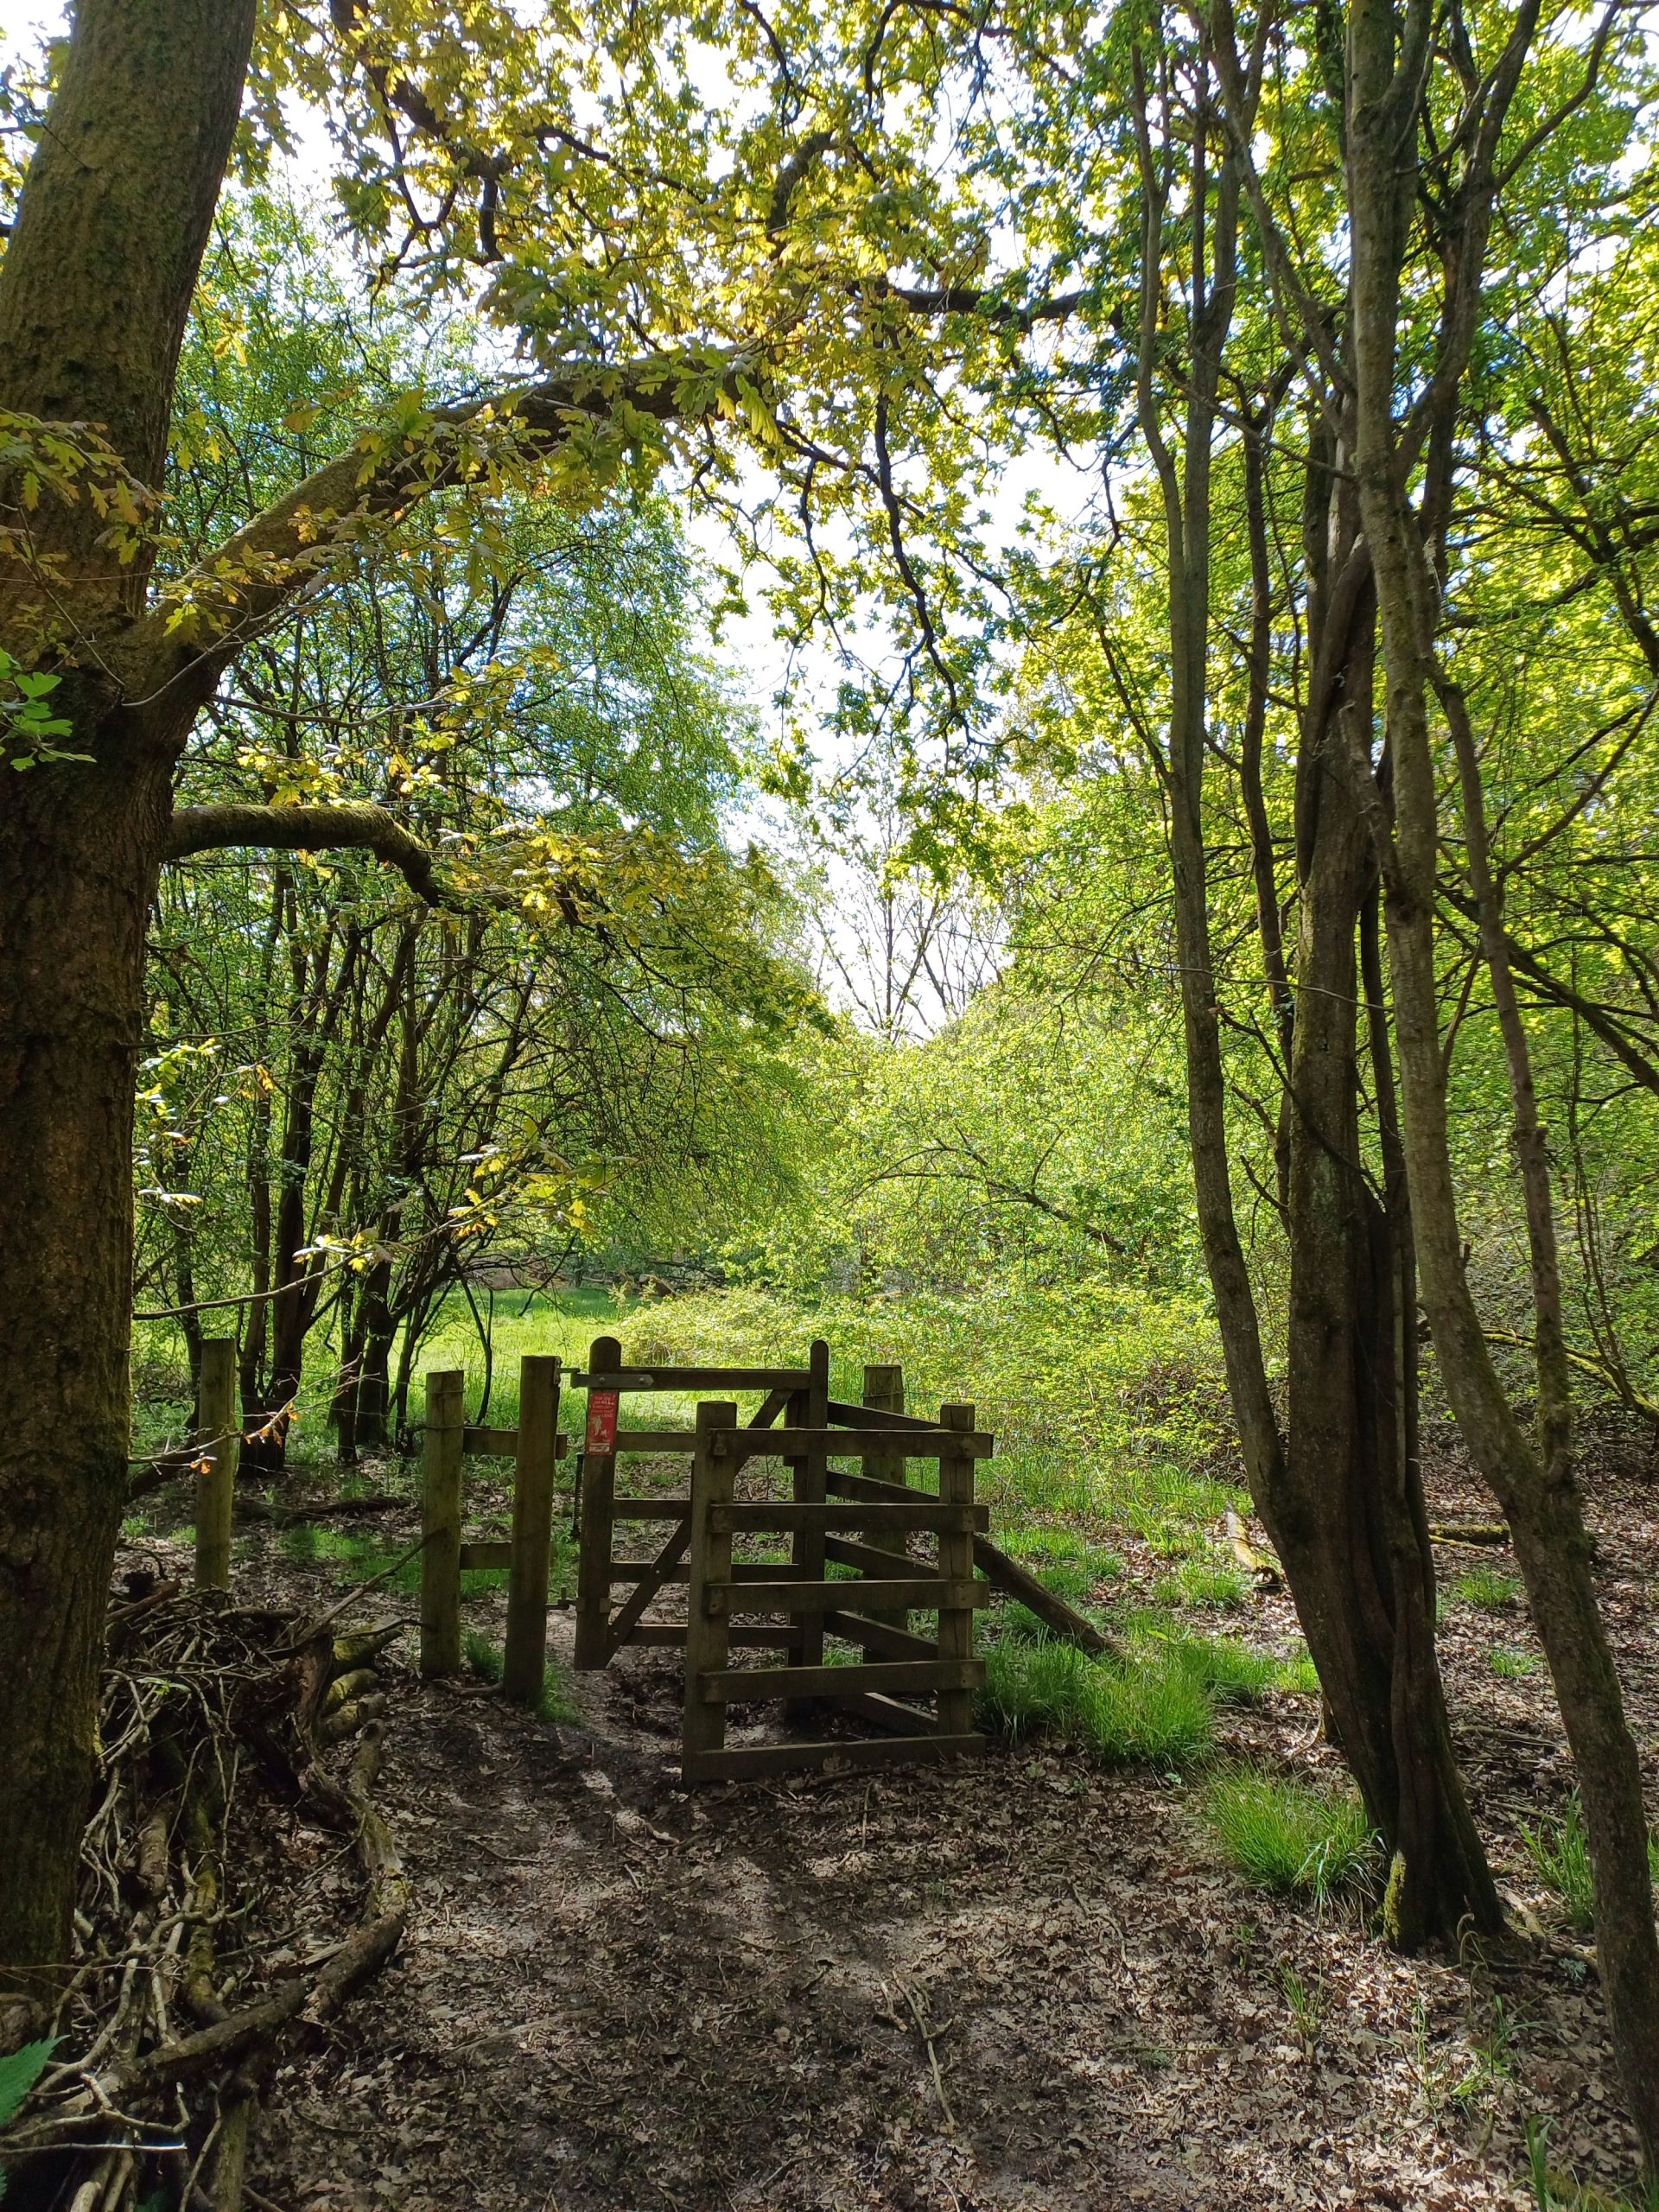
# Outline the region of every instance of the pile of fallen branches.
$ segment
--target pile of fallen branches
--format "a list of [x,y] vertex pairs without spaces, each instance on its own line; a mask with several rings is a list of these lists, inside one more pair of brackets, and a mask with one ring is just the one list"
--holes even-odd
[[22,2107],[0,2133],[0,2156],[11,2185],[6,2211],[32,2204],[81,2212],[241,2211],[251,2124],[273,2074],[391,1955],[404,1929],[408,1891],[393,1836],[372,1799],[382,1758],[385,1704],[376,1664],[403,1624],[335,1634],[336,1614],[310,1622],[136,1574],[111,1610],[101,1718],[102,1760],[97,1806],[85,1835],[74,1957],[49,2024],[35,2046],[41,2069]]

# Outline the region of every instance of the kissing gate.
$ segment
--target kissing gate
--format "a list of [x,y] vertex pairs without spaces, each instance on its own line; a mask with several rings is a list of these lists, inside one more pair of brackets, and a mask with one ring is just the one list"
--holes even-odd
[[[690,1783],[836,1764],[861,1767],[978,1751],[973,1707],[984,1668],[973,1653],[974,1616],[995,1583],[1033,1606],[1056,1632],[1098,1650],[1100,1633],[988,1541],[988,1509],[975,1501],[975,1465],[994,1449],[968,1405],[945,1404],[934,1421],[906,1414],[899,1369],[867,1367],[862,1404],[830,1397],[828,1344],[815,1341],[804,1368],[628,1366],[614,1338],[594,1342],[588,1367],[563,1379],[588,1395],[584,1448],[577,1460],[575,1516],[580,1544],[574,1665],[601,1669],[630,1643],[685,1651],[682,1777]],[[459,1592],[463,1567],[508,1566],[510,1575],[505,1688],[534,1703],[543,1675],[554,1468],[567,1443],[558,1433],[559,1363],[524,1360],[518,1430],[465,1426],[460,1373],[429,1374],[423,1512],[422,1668],[425,1673],[453,1673],[460,1665]],[[515,1455],[512,1541],[471,1544],[461,1541],[461,1457],[467,1449]],[[778,1700],[792,1724],[826,1707],[861,1725],[859,1734],[728,1745],[728,1707]],[[669,1392],[699,1396],[693,1427],[623,1427],[621,1399]],[[636,1524],[665,1532],[652,1557],[616,1556],[618,1529]],[[685,1618],[647,1617],[660,1596],[683,1586]],[[745,1421],[732,1402],[702,1393],[760,1393],[759,1408]],[[913,1461],[938,1468],[935,1488],[915,1487],[906,1471]],[[636,1489],[618,1492],[618,1461],[639,1468]],[[732,1665],[737,1651],[760,1653],[761,1664]]]

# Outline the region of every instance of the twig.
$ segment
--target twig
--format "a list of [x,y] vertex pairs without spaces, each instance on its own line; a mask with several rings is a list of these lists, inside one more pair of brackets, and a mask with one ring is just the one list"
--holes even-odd
[[327,1611],[308,1624],[288,1645],[278,1647],[278,1656],[289,1656],[302,1649],[360,1597],[383,1582],[421,1554],[430,1540],[430,1534],[423,1536],[406,1552],[375,1574],[359,1583]]

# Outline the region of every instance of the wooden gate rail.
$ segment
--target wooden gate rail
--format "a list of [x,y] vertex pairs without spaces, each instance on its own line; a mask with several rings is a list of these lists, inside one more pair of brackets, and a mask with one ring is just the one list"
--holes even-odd
[[[581,1545],[575,1665],[602,1669],[626,1645],[685,1651],[685,1777],[690,1781],[772,1773],[841,1761],[856,1765],[979,1749],[972,1708],[983,1671],[973,1655],[973,1621],[995,1586],[1021,1599],[1056,1633],[1095,1651],[1108,1648],[1101,1632],[988,1541],[989,1511],[974,1498],[976,1465],[993,1456],[994,1439],[975,1427],[971,1408],[948,1406],[931,1419],[906,1410],[901,1369],[867,1366],[861,1404],[830,1396],[829,1346],[815,1342],[804,1367],[671,1366],[626,1362],[615,1338],[599,1338],[571,1382],[590,1392],[586,1448],[578,1473]],[[728,1747],[724,1738],[727,1703],[780,1698],[791,1721],[829,1704],[883,1738]],[[628,1394],[757,1391],[760,1409],[745,1422],[732,1402],[702,1399],[693,1427],[622,1427],[620,1402]],[[629,1454],[689,1463],[689,1494],[618,1493],[617,1461]],[[734,1496],[739,1471],[760,1456],[781,1459],[792,1495],[775,1501]],[[734,1537],[785,1539],[790,1557],[732,1559]],[[646,1618],[659,1595],[685,1590],[687,1620]],[[651,1556],[615,1556],[620,1529],[639,1527]],[[938,1465],[938,1488],[921,1489],[906,1469],[918,1459]],[[854,1649],[826,1663],[826,1637]],[[937,1543],[937,1558],[915,1555],[917,1538]],[[730,1655],[752,1649],[757,1663],[734,1667]],[[931,1696],[931,1711],[908,1700]]]
[[[599,1338],[590,1347],[588,1365],[569,1376],[571,1386],[588,1391],[588,1421],[579,1471],[578,1525],[580,1548],[574,1665],[581,1670],[602,1669],[628,1643],[665,1646],[684,1642],[678,1624],[646,1623],[643,1616],[663,1587],[686,1579],[683,1560],[690,1532],[689,1497],[662,1499],[615,1495],[616,1460],[624,1455],[691,1454],[696,1443],[693,1429],[623,1429],[618,1424],[619,1400],[626,1394],[676,1393],[723,1389],[760,1391],[763,1400],[747,1431],[760,1438],[756,1451],[777,1452],[781,1444],[772,1425],[787,1414],[812,1380],[812,1369],[626,1364],[615,1338]],[[617,1521],[677,1522],[654,1560],[617,1561],[612,1554]],[[618,1582],[632,1584],[632,1595],[613,1617],[609,1592]],[[767,1645],[786,1642],[792,1630],[767,1634]]]
[[[975,1534],[972,1545],[973,1565],[996,1588],[1026,1605],[1054,1635],[1095,1656],[1106,1656],[1114,1649],[1105,1634],[982,1534]],[[869,1516],[880,1501],[906,1497],[906,1486],[862,1474],[831,1470],[829,1487],[844,1497],[870,1500],[858,1510]]]

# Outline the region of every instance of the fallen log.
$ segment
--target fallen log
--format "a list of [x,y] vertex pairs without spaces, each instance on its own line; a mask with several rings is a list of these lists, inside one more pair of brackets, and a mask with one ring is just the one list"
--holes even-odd
[[1224,1518],[1230,1548],[1237,1564],[1251,1575],[1259,1592],[1265,1593],[1279,1590],[1283,1586],[1283,1575],[1276,1560],[1257,1550],[1249,1541],[1244,1523],[1235,1511],[1229,1510]]

